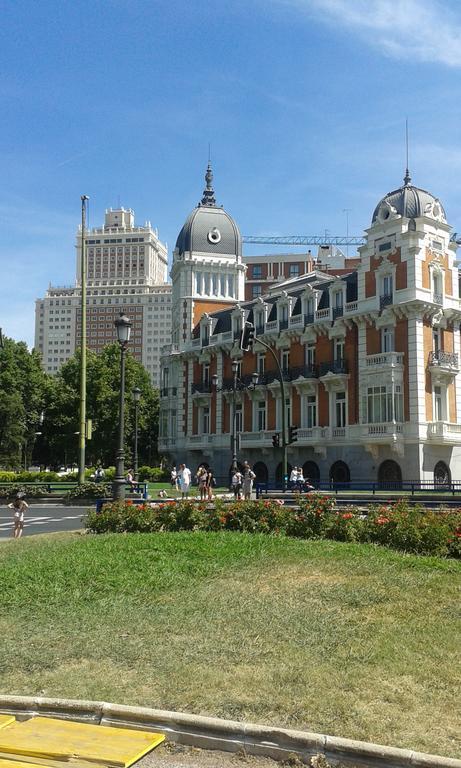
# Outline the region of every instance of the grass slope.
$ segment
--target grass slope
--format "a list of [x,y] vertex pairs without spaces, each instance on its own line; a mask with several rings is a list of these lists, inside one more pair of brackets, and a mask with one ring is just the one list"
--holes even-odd
[[459,755],[460,605],[461,563],[406,556],[378,548],[325,541],[303,541],[272,537],[223,533],[99,536],[57,535],[5,543],[0,550],[1,613],[0,686],[3,692],[116,701],[277,724],[455,756]]

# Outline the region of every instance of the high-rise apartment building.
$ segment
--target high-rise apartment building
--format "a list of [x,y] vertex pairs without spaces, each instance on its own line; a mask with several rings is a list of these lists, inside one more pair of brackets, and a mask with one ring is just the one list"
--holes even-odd
[[[133,324],[130,345],[131,352],[147,369],[154,385],[159,385],[159,359],[161,346],[171,340],[171,287],[167,282],[167,249],[149,222],[142,226],[135,226],[134,213],[130,208],[106,209],[104,226],[85,230],[85,245],[87,264],[87,347],[97,352],[116,338],[114,322],[121,310],[129,316]],[[76,244],[76,281],[74,286],[58,287],[49,286],[45,297],[36,301],[35,347],[41,353],[45,370],[52,374],[56,373],[62,364],[73,355],[81,340],[81,273],[82,231],[78,228]]]

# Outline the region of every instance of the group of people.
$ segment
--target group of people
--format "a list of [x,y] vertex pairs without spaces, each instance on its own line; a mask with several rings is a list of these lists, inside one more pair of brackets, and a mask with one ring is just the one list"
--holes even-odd
[[296,466],[292,469],[289,480],[291,489],[296,491],[303,492],[301,491],[308,492],[315,489],[310,482],[309,478],[303,478],[303,472],[302,467],[296,467]]
[[243,494],[243,499],[251,499],[251,497],[253,486],[253,481],[255,480],[256,476],[249,464],[246,460],[243,465],[243,469],[241,472],[237,465],[232,472],[231,481],[231,490],[233,491],[235,499],[241,499]]
[[[246,460],[241,471],[237,466],[232,470],[231,477],[231,489],[236,499],[250,499],[253,488],[253,483],[256,478],[255,474]],[[213,489],[216,485],[216,481],[212,468],[203,464],[199,466],[195,475],[195,479],[198,485],[199,494],[202,501],[213,499]],[[170,482],[172,487],[181,493],[182,498],[188,498],[192,479],[192,474],[190,469],[184,464],[180,464],[178,470],[175,465],[171,471]]]

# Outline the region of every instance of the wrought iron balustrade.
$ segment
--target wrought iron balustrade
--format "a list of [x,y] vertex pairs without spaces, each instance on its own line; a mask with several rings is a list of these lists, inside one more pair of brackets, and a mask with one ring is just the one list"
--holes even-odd
[[458,368],[458,355],[455,353],[449,353],[441,350],[437,350],[430,353],[429,358],[429,365],[433,365],[445,367],[449,367]]
[[393,295],[391,294],[384,294],[380,296],[380,310],[381,310],[387,306],[392,305],[393,301]]
[[329,373],[340,374],[344,374],[348,373],[348,365],[346,359],[337,359],[328,362],[324,362],[320,363],[320,376],[323,376]]
[[442,305],[443,303],[443,295],[439,293],[433,293],[433,301],[435,304]]
[[288,319],[282,319],[280,320],[279,321],[279,331],[287,329],[288,327],[289,322]]
[[336,318],[344,316],[343,315],[343,306],[336,306],[338,307],[333,307],[332,314],[332,316],[333,322]]
[[198,382],[191,384],[191,394],[199,393],[201,394],[205,393],[209,394],[212,390],[211,382]]
[[291,368],[291,379],[294,380],[298,378],[317,378],[319,374],[318,366],[314,364],[304,364],[306,365]]

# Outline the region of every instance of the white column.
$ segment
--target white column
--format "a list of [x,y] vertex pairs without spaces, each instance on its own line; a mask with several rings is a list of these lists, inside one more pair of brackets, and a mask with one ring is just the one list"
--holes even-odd
[[367,419],[367,415],[362,412],[363,408],[363,401],[364,389],[366,385],[366,358],[367,354],[366,341],[366,323],[362,321],[357,322],[358,330],[358,385],[359,411],[359,423],[365,423]]
[[[457,374],[454,380],[455,391],[456,407],[456,422],[461,424],[461,374]],[[457,327],[453,327],[454,348],[454,353],[458,355],[458,365],[460,364],[461,358],[461,353],[460,332]]]
[[408,320],[408,359],[405,363],[408,365],[409,377],[409,399],[410,421],[414,424],[420,424],[426,421],[425,398],[425,364],[423,338],[423,320],[419,317],[410,317]]

